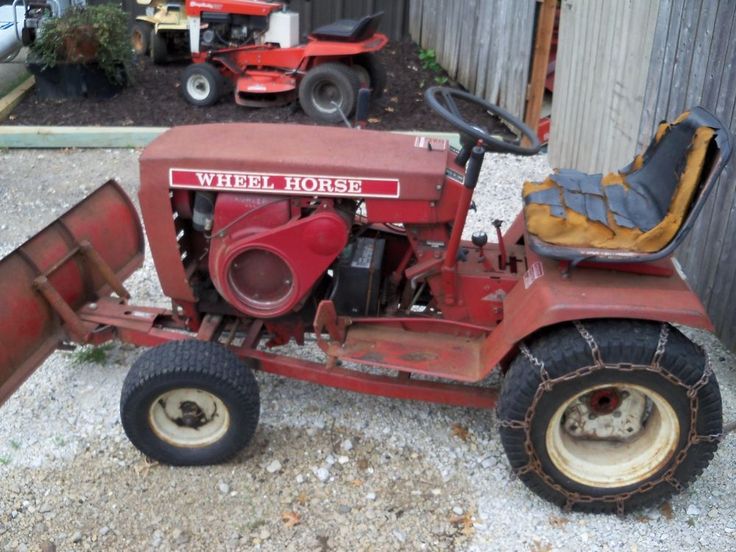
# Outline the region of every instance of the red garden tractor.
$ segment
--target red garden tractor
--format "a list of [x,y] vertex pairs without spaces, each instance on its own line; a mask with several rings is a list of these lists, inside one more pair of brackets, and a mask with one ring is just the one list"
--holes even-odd
[[209,106],[218,101],[222,94],[226,78],[233,82],[235,101],[240,105],[256,107],[286,104],[298,99],[303,110],[317,122],[338,123],[351,116],[357,105],[358,90],[362,87],[371,89],[374,97],[380,96],[385,86],[385,70],[373,55],[388,43],[386,35],[376,32],[383,12],[356,20],[341,20],[314,30],[303,45],[299,41],[299,14],[286,10],[286,3],[251,0],[228,0],[216,3],[189,0],[186,4],[190,46],[193,62],[182,74],[181,91],[187,101],[196,106]]
[[[255,370],[370,394],[497,410],[501,439],[514,472],[536,493],[562,507],[614,513],[653,504],[688,486],[710,462],[723,433],[720,388],[703,352],[673,325],[713,329],[703,306],[679,272],[671,254],[692,226],[731,152],[729,133],[715,117],[698,107],[659,129],[650,146],[625,169],[603,176],[561,169],[543,182],[524,185],[524,209],[503,234],[496,220],[497,244],[480,231],[464,242],[461,237],[485,153],[535,154],[540,146],[532,130],[504,110],[458,90],[431,88],[425,97],[432,108],[461,132],[463,148],[456,150],[443,140],[371,131],[262,124],[219,124],[172,128],[147,147],[140,160],[140,205],[154,263],[171,309],[132,304],[123,283],[143,262],[144,238],[136,209],[117,183],[110,181],[0,262],[0,402],[4,401],[55,348],[68,341],[96,345],[113,339],[148,347],[133,365],[124,382],[120,405],[123,428],[134,445],[151,458],[173,465],[202,465],[226,461],[249,443],[259,419],[260,405]],[[466,102],[498,116],[516,133],[502,139],[484,130],[483,121],[466,121],[459,106]],[[301,344],[312,335],[325,355],[323,363],[287,356],[277,347],[293,340]],[[496,369],[504,374],[502,390],[477,385]]]

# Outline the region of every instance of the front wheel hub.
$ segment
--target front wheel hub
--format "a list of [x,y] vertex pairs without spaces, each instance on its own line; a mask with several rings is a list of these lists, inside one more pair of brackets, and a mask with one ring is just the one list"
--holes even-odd
[[174,446],[191,448],[208,446],[220,440],[230,428],[230,415],[228,409],[220,398],[213,394],[201,389],[191,388],[176,388],[161,394],[151,403],[148,419],[150,427],[157,436],[164,441]]

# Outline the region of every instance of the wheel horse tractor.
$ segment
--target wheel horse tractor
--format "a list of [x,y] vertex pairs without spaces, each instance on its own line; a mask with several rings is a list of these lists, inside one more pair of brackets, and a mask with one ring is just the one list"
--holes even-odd
[[[461,133],[463,147],[457,151],[444,140],[346,128],[252,124],[218,124],[172,128],[149,145],[140,158],[140,205],[154,264],[171,309],[133,305],[122,282],[143,263],[144,238],[135,207],[116,182],[111,180],[0,262],[0,401],[4,401],[54,349],[68,341],[96,345],[114,339],[151,348],[141,354],[125,378],[120,404],[123,428],[134,445],[149,457],[171,465],[203,465],[227,461],[250,442],[261,411],[254,369],[367,394],[497,410],[501,439],[512,468],[531,490],[559,506],[587,511],[618,513],[659,502],[690,485],[712,459],[723,432],[719,386],[703,352],[673,325],[713,329],[703,306],[679,272],[671,255],[693,224],[731,152],[729,133],[715,117],[699,107],[660,127],[650,146],[625,169],[606,175],[561,170],[540,183],[525,183],[523,211],[503,234],[496,220],[497,244],[478,232],[467,242],[461,238],[485,154],[499,152],[532,155],[540,149],[534,132],[504,110],[461,91],[434,87],[427,91],[426,102]],[[505,121],[517,138],[499,138],[485,130],[482,121],[465,120],[458,105],[470,102]],[[326,357],[321,363],[267,349],[295,341],[301,345],[310,333]],[[497,367],[504,376],[501,390],[479,385]]]
[[[359,88],[371,88],[373,97],[381,97],[386,82],[385,69],[373,55],[387,44],[388,38],[377,31],[383,12],[353,20],[340,20],[312,31],[303,45],[299,39],[299,13],[287,11],[287,3],[258,0],[230,0],[220,3],[187,0],[184,10],[181,3],[161,2],[147,8],[148,14],[139,17],[133,28],[132,39],[134,50],[139,54],[150,53],[155,63],[164,63],[171,48],[187,39],[193,63],[183,73],[181,80],[181,93],[188,102],[196,106],[211,106],[221,99],[227,79],[233,83],[235,101],[240,105],[254,107],[284,105],[298,99],[303,110],[314,120],[325,123],[341,123],[352,115],[356,108]],[[137,0],[147,6],[152,0]]]

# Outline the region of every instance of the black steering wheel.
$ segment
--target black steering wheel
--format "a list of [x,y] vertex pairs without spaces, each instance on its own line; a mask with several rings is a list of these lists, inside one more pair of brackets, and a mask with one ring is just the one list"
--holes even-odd
[[[534,155],[540,151],[541,145],[535,132],[527,126],[518,118],[502,108],[464,91],[447,87],[434,86],[426,90],[425,99],[431,109],[457,129],[462,135],[472,140],[472,143],[481,142],[484,149],[493,152],[512,153],[525,156]],[[519,131],[523,137],[528,138],[529,146],[520,146],[520,140],[508,141],[494,135],[476,123],[471,123],[464,118],[458,108],[455,98],[477,105],[503,122],[512,130]]]

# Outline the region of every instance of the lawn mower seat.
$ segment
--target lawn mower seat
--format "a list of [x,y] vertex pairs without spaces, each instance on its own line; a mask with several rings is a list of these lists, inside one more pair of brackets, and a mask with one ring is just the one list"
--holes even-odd
[[530,248],[541,255],[576,263],[584,260],[598,262],[641,262],[652,261],[670,254],[687,234],[732,151],[727,128],[713,115],[699,106],[684,113],[671,124],[661,123],[651,144],[625,168],[607,175],[585,173],[566,169],[560,170],[542,182],[526,182],[523,188],[524,212]]
[[346,42],[360,42],[366,40],[375,34],[377,30],[384,12],[382,11],[372,15],[366,16],[358,20],[342,19],[327,25],[322,26],[312,31],[311,36],[324,40],[328,40]]

